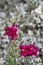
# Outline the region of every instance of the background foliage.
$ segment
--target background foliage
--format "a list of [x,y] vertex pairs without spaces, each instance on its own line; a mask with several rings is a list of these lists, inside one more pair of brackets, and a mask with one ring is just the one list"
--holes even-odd
[[[0,0],[0,65],[43,65],[43,0]],[[22,43],[28,43],[26,44],[32,43],[36,44],[40,49],[39,52],[39,56],[37,57],[32,57],[34,56],[26,58],[22,57],[19,56],[19,45]],[[19,26],[18,34],[19,34],[18,38],[16,41],[12,41],[7,37],[9,36],[4,36],[5,29],[4,28],[6,25],[11,26],[12,23],[17,23]],[[26,60],[26,64],[25,62]]]

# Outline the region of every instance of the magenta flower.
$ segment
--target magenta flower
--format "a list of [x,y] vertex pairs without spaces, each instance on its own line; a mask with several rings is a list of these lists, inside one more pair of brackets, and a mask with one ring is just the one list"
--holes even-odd
[[12,24],[12,26],[10,27],[6,26],[5,29],[6,33],[5,31],[5,35],[9,36],[11,40],[16,40],[18,35],[17,32],[18,29],[17,24]]
[[33,55],[37,56],[37,53],[39,49],[38,50],[38,46],[37,48],[34,44],[29,44],[28,47],[27,52],[28,56],[32,56]]
[[21,45],[19,46],[20,50],[20,56],[27,56],[27,45]]

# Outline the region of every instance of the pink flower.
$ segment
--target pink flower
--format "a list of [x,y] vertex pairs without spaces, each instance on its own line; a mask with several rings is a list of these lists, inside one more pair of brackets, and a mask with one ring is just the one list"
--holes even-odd
[[19,46],[20,50],[20,56],[27,56],[27,45],[21,45]]
[[6,33],[5,31],[5,35],[9,36],[11,39],[11,40],[15,40],[17,37],[18,36],[17,31],[18,29],[17,24],[12,24],[12,26],[10,27],[6,26],[5,29]]
[[39,50],[40,49],[33,44],[28,44],[30,45],[23,44],[25,45],[21,45],[19,46],[20,50],[20,56],[33,56],[31,55],[37,56],[37,53]]
[[39,49],[38,50],[38,46],[37,48],[34,44],[29,44],[28,47],[27,52],[28,56],[32,56],[33,55],[37,56],[37,53]]

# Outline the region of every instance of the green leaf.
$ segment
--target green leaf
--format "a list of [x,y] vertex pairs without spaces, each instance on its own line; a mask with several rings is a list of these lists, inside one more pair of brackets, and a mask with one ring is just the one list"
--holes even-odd
[[9,56],[7,56],[5,60],[6,60],[6,65],[16,65],[16,61],[13,57]]

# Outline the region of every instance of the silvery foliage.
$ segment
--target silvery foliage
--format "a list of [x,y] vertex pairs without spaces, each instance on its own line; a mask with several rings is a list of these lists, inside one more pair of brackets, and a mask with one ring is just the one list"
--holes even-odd
[[[39,48],[41,48],[41,50],[43,50],[43,38],[41,37],[42,34],[41,34],[42,33],[42,30],[41,27],[43,27],[43,12],[42,9],[43,9],[43,6],[39,0],[38,5],[36,8],[32,8],[32,9],[30,8],[31,9],[31,12],[29,10],[28,11],[26,11],[26,8],[28,9],[27,6],[30,6],[26,4],[26,8],[24,7],[24,10],[23,7],[21,7],[21,3],[20,6],[16,5],[17,10],[20,11],[20,14],[23,11],[23,13],[22,16],[24,17],[24,16],[27,16],[27,19],[26,20],[23,20],[23,22],[26,22],[20,25],[20,28],[23,28],[25,25],[29,26],[30,25],[30,27],[32,26],[32,27],[38,26],[38,30],[37,29],[35,29],[31,31],[31,30],[28,32],[29,34],[26,34],[21,31],[22,34],[21,36],[22,36],[22,41],[19,43],[24,42],[24,43],[28,43],[26,39],[30,39],[30,41],[28,41],[34,43],[35,42],[35,43]],[[34,33],[31,35],[31,32],[34,31],[36,34],[34,35]],[[39,63],[37,59],[36,63],[38,65]],[[41,63],[42,61],[40,62],[40,65],[43,64]],[[29,36],[29,38],[25,36]],[[35,65],[33,61],[33,64]],[[20,9],[22,9],[21,11]],[[24,12],[26,13],[24,14]],[[31,60],[32,61],[33,59]],[[23,18],[21,20],[22,20]],[[41,43],[42,42],[42,44]],[[29,1],[29,0],[28,0]],[[28,3],[29,3],[29,2]],[[23,3],[22,4],[23,4]],[[25,5],[25,4],[24,4]],[[30,32],[30,33],[29,32]],[[42,53],[43,53],[43,52]],[[40,57],[39,57],[40,58]],[[36,60],[36,59],[35,60]],[[40,60],[39,61],[40,61]],[[38,62],[38,63],[37,63]],[[31,63],[30,64],[31,64]]]
[[[0,24],[2,24],[0,25],[1,27],[0,30],[2,30],[5,27],[6,20],[8,20],[8,19],[6,19],[6,16],[8,16],[8,14],[11,15],[13,19],[15,19],[15,21],[17,21],[20,24],[20,28],[18,32],[20,36],[20,41],[18,42],[18,44],[17,44],[19,46],[23,42],[23,43],[35,43],[39,48],[41,48],[43,54],[43,29],[41,27],[43,27],[43,1],[42,0],[25,0],[26,1],[26,3],[23,2],[23,0],[4,0],[2,1],[2,0],[0,0],[0,3],[3,3],[3,6],[5,7],[0,9],[1,12],[3,9],[4,13],[2,12],[1,17],[2,17],[2,19],[3,19],[3,16],[5,16],[5,20],[1,20],[1,18],[0,18]],[[37,59],[36,57],[29,57],[29,58],[26,58],[27,61],[27,64],[29,64],[29,65],[41,65],[42,64],[42,59],[39,57]],[[1,33],[1,37],[0,40],[2,40],[2,42],[1,41],[3,47],[5,47],[2,53],[4,53],[6,56],[7,52],[5,52],[6,50],[5,50],[7,46],[6,44],[6,42],[9,42],[9,40],[8,37],[5,37],[3,36],[4,31]],[[17,64],[20,64],[25,61],[24,57],[19,57],[19,55],[18,55],[18,58],[16,60],[17,61]],[[28,34],[24,33],[23,31],[20,30],[24,28],[24,26],[30,26],[30,28],[32,27],[32,30],[31,29],[30,30],[29,29],[27,30]],[[38,26],[38,30],[37,30],[36,26]],[[15,15],[17,16],[14,18]],[[7,4],[6,4],[6,1],[7,1]],[[11,11],[13,10],[14,12]],[[3,21],[3,23],[1,21]],[[3,25],[3,27],[1,25]],[[3,40],[1,38],[3,38]],[[21,22],[21,21],[23,21]],[[22,2],[21,1],[22,1]],[[10,23],[9,24],[10,24]]]

